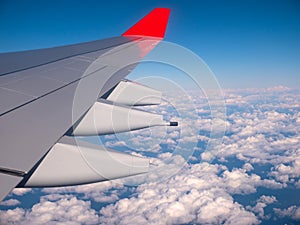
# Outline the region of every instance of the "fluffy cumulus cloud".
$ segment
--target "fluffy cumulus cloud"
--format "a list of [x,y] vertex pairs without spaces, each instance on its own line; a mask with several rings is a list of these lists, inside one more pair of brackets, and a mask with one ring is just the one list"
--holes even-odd
[[[252,224],[259,223],[263,220],[268,220],[272,215],[265,213],[265,208],[278,201],[275,196],[262,195],[253,206],[240,204],[234,200],[233,195],[247,195],[256,192],[258,187],[268,188],[272,190],[286,188],[291,184],[297,186],[299,182],[299,167],[298,163],[300,145],[299,138],[300,125],[298,117],[299,113],[299,95],[298,91],[294,92],[286,88],[273,88],[262,90],[255,90],[227,91],[226,96],[226,101],[228,105],[228,119],[226,123],[227,129],[222,145],[214,155],[219,164],[205,163],[195,164],[184,168],[176,175],[169,180],[142,185],[137,188],[137,196],[123,199],[101,209],[101,222],[107,224],[116,224],[120,223],[127,224],[131,221],[137,221],[142,224],[176,224],[189,223],[212,224]],[[205,160],[207,152],[205,150],[211,127],[211,118],[207,117],[207,110],[197,110],[202,119],[192,122],[205,132],[196,137],[204,144],[196,148],[193,159],[201,157]],[[233,157],[242,162],[242,166],[237,165],[230,169],[224,165]],[[267,165],[267,171],[257,174],[255,167]],[[189,135],[183,136],[179,139],[189,141]],[[199,100],[199,105],[204,103]]]
[[291,206],[285,209],[274,208],[274,212],[281,218],[284,217],[288,217],[294,219],[298,221],[300,221],[300,207],[298,206],[292,205],[294,206]]
[[273,203],[277,201],[276,197],[274,196],[267,196],[263,195],[256,201],[256,205],[253,207],[247,206],[246,208],[254,212],[258,215],[259,218],[264,218],[266,219],[271,217],[271,215],[265,215],[264,208],[268,206],[268,205]]
[[300,149],[298,149],[297,152],[298,155],[296,155],[292,158],[294,159],[290,159],[289,163],[285,164],[281,163],[280,164],[275,166],[270,173],[270,175],[274,176],[276,179],[282,182],[293,182],[298,179],[299,179],[300,175]]
[[26,194],[27,193],[31,192],[33,190],[30,188],[15,188],[12,192],[12,194],[14,194],[18,196],[21,196]]
[[91,209],[91,204],[87,201],[78,200],[76,197],[67,195],[65,196],[55,196],[59,198],[55,199],[52,195],[49,200],[46,196],[42,197],[41,201],[33,206],[30,210],[26,210],[19,208],[5,212],[0,212],[0,223],[9,225],[10,224],[33,224],[31,225],[40,224],[77,224],[97,224],[99,220],[98,216],[94,209]]
[[[84,224],[99,224],[99,217],[98,212],[91,207],[91,201],[106,203],[113,202],[119,199],[119,195],[125,191],[126,189],[121,182],[116,182],[109,181],[86,185],[75,186],[56,188],[46,188],[42,189],[42,193],[45,193],[40,198],[39,202],[33,205],[31,209],[23,209],[18,207],[14,209],[0,211],[0,224],[18,224],[22,225],[29,224],[48,224],[46,225],[63,224],[77,225]],[[1,203],[4,206],[20,205],[20,201],[13,199],[9,199]],[[24,195],[27,189],[15,189],[16,195]],[[27,193],[33,191],[28,189]]]
[[17,209],[10,210],[10,209],[6,211],[0,211],[0,224],[5,224],[10,225],[17,224],[21,224],[21,222],[24,218],[25,214],[25,210],[20,208],[15,208]]
[[[258,224],[278,218],[282,221],[287,218],[297,221],[300,219],[300,208],[294,203],[282,206],[276,191],[284,189],[295,190],[300,189],[300,92],[283,87],[276,87],[267,89],[227,90],[225,94],[227,109],[226,122],[219,118],[220,124],[226,125],[226,132],[222,142],[216,142],[214,151],[207,152],[212,139],[211,135],[213,119],[210,114],[210,109],[204,96],[191,94],[191,99],[178,95],[167,98],[173,103],[173,108],[166,102],[159,106],[150,106],[146,110],[163,114],[166,120],[179,120],[180,128],[156,128],[117,135],[108,135],[102,138],[102,142],[111,148],[122,149],[129,153],[150,158],[152,166],[162,168],[143,176],[138,176],[139,181],[148,181],[135,187],[124,186],[131,179],[71,187],[43,189],[39,202],[34,203],[31,209],[23,209],[17,197],[33,194],[35,190],[15,189],[11,197],[2,203],[2,208],[11,206],[0,212],[0,224],[109,224]],[[249,200],[244,202],[235,196],[249,196]],[[96,210],[91,203],[103,204]],[[259,189],[271,190],[267,193],[258,193]],[[186,104],[192,99],[192,104]],[[184,162],[189,159],[189,163]]]
[[[228,192],[226,188],[229,184],[225,177],[219,177],[218,174],[228,170],[226,167],[219,165],[212,165],[208,163],[203,163],[188,166],[182,169],[178,174],[163,182],[156,182],[140,185],[137,189],[138,196],[123,199],[114,204],[109,205],[100,210],[101,215],[100,220],[102,224],[130,224],[132,220],[140,224],[180,224],[189,223],[212,224],[256,224],[259,222],[255,215],[251,212],[246,210],[243,206],[233,200],[232,196]],[[235,191],[238,189],[235,186]]]
[[299,111],[300,106],[299,99],[300,96],[299,91],[292,91],[283,87],[263,90],[248,90],[240,93],[232,92],[228,93],[231,105],[228,106],[228,122],[226,135],[223,139],[222,148],[216,152],[217,159],[224,159],[234,157],[247,163],[248,167],[263,164],[272,166],[271,170],[269,175],[273,176],[277,180],[283,183],[297,183],[300,175],[299,167],[300,147],[300,134]]
[[21,204],[19,203],[21,202],[16,199],[9,199],[5,201],[2,201],[0,204],[0,205],[7,206],[13,206]]
[[96,202],[112,202],[118,200],[119,198],[118,196],[125,191],[126,191],[126,189],[123,184],[123,183],[116,181],[106,181],[104,182],[85,185],[74,186],[55,188],[45,188],[44,187],[43,192],[55,195],[56,194],[81,194],[83,199],[91,199]]

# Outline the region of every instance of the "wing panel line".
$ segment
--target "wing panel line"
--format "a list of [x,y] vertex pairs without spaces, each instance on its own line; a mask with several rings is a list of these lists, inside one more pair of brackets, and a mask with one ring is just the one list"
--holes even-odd
[[[3,76],[18,72],[23,71],[29,69],[35,68],[41,66],[56,62],[62,60],[67,59],[73,57],[79,56],[83,54],[86,54],[94,52],[101,50],[103,50],[119,46],[120,44],[118,43],[104,48],[100,48],[95,50],[90,51],[82,52],[75,54],[70,55],[66,57],[61,58],[51,61],[44,63],[43,63],[29,67],[23,68],[18,70],[12,71],[6,73],[0,74],[0,76]],[[132,41],[133,40],[129,40],[123,43],[121,44],[126,44]],[[143,38],[136,38],[138,39],[134,39],[137,41]]]
[[79,78],[69,83],[62,86],[47,93],[31,100],[22,104],[11,109],[1,114],[0,113],[0,117],[19,108],[31,103],[52,93],[63,88],[65,88],[65,87],[77,82],[78,81],[82,79],[91,75],[95,72],[99,71],[107,67],[108,66],[104,66],[100,68],[92,73],[88,74],[85,76]]

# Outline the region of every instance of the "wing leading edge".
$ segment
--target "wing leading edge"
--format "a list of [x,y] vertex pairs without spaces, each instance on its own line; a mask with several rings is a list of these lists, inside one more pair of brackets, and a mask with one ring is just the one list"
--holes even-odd
[[56,143],[75,125],[79,122],[100,97],[115,87],[159,41],[163,38],[169,15],[169,9],[155,9],[120,37],[68,46],[14,53],[6,53],[0,54],[0,100],[1,104],[0,111],[0,137],[1,147],[0,170],[0,201],[18,184],[26,183],[38,168]]

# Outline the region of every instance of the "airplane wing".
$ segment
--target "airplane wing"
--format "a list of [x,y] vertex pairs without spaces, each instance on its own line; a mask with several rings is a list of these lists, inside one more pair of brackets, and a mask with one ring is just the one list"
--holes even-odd
[[[132,106],[138,105],[159,104],[160,92],[124,79],[144,56],[164,37],[170,10],[165,8],[156,8],[123,34],[122,36],[84,43],[45,49],[0,54],[0,140],[1,146],[0,169],[0,201],[15,187],[61,186],[87,183],[127,176],[145,172],[148,165],[144,158],[135,157],[101,147],[82,142],[78,143],[73,137],[77,136],[99,135],[132,130],[149,127],[145,120],[153,119],[157,121],[154,125],[161,125],[165,124],[161,116],[139,110],[131,110]],[[112,156],[123,162],[122,165],[112,162]],[[134,118],[131,122],[125,121],[129,113]],[[134,169],[133,163],[141,166]],[[111,114],[116,114],[113,120]]]

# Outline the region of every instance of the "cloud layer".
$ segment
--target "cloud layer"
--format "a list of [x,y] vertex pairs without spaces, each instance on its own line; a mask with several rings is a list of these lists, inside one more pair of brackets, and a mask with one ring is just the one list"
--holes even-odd
[[[129,153],[149,157],[152,163],[164,169],[158,173],[151,173],[137,179],[149,181],[136,187],[123,185],[129,180],[111,181],[95,184],[74,187],[43,189],[39,202],[34,203],[30,209],[24,209],[17,198],[26,195],[34,194],[36,190],[15,189],[12,195],[2,203],[1,207],[5,209],[0,211],[0,223],[9,224],[100,224],[182,224],[188,223],[203,224],[258,224],[268,220],[278,219],[282,220],[289,219],[296,221],[300,220],[300,214],[299,205],[294,203],[282,206],[275,190],[289,189],[300,189],[300,92],[283,87],[264,89],[226,90],[225,97],[227,109],[226,132],[221,145],[214,145],[216,150],[208,152],[207,148],[211,139],[212,120],[209,108],[204,97],[194,93],[190,93],[194,106],[187,105],[185,101],[178,96],[168,97],[179,110],[177,111],[165,104],[148,107],[150,111],[164,114],[167,119],[179,120],[182,127],[171,129],[160,128],[156,129],[136,131],[129,134],[103,136],[102,142],[109,147],[124,149]],[[235,196],[252,196],[247,203],[237,200]],[[254,195],[260,188],[269,189],[269,194]],[[101,205],[100,210],[92,203]],[[183,112],[183,117],[179,116],[178,111]]]

